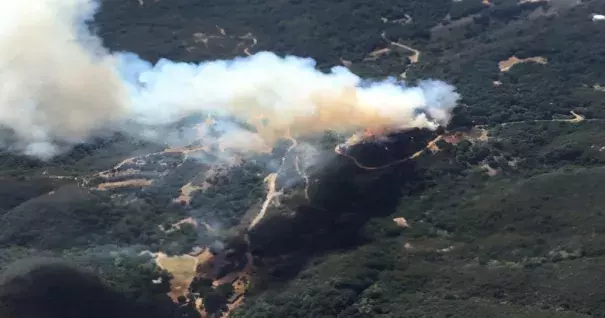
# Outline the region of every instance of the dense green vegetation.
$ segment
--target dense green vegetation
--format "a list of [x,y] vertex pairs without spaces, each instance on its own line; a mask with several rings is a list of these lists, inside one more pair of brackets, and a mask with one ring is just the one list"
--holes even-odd
[[[342,137],[327,133],[310,141],[321,151],[322,165],[309,171],[312,181],[305,198],[305,187],[288,156],[277,182],[288,186],[279,207],[269,207],[267,219],[249,234],[255,263],[252,292],[233,317],[605,317],[602,268],[605,264],[605,219],[602,212],[604,147],[605,93],[593,87],[604,83],[605,24],[591,22],[590,13],[605,12],[605,3],[589,0],[576,5],[561,1],[519,4],[514,0],[493,0],[490,7],[477,0],[383,1],[356,0],[346,1],[203,1],[181,0],[139,1],[103,0],[95,26],[110,49],[134,51],[151,60],[163,57],[192,62],[240,55],[253,41],[239,38],[250,32],[259,41],[250,51],[266,50],[315,58],[323,71],[348,59],[352,70],[368,77],[400,76],[405,70],[408,82],[431,77],[453,82],[463,97],[448,129],[466,134],[478,128],[487,129],[489,140],[467,139],[454,146],[440,141],[440,152],[383,169],[367,171],[331,150]],[[246,158],[242,164],[214,178],[209,189],[194,192],[189,206],[174,201],[183,185],[191,181],[202,181],[205,172],[216,167],[217,163],[163,154],[150,159],[138,176],[154,177],[152,186],[98,191],[90,189],[103,180],[92,176],[131,156],[159,151],[162,147],[118,135],[92,141],[46,163],[0,152],[0,270],[19,259],[44,256],[61,258],[65,262],[101,275],[102,292],[108,291],[117,303],[134,302],[126,313],[148,309],[162,317],[196,317],[194,308],[174,306],[165,295],[170,277],[139,252],[146,250],[183,254],[196,245],[210,243],[225,234],[188,226],[166,233],[171,224],[191,215],[224,229],[234,226],[251,211],[257,211],[264,196],[263,177],[276,169],[288,145],[284,142],[268,157]],[[408,156],[424,146],[435,134],[414,131],[393,136],[387,147],[370,144],[348,150],[365,164],[377,166]],[[227,286],[211,290],[203,280],[191,288],[208,295],[204,305],[220,311],[231,292]],[[367,58],[372,50],[390,47],[384,37],[421,51],[418,63],[408,61],[409,51],[391,46],[388,54],[375,58]],[[548,64],[524,63],[500,73],[497,63],[514,55],[520,58],[543,56]],[[194,42],[195,32],[219,36],[218,25],[230,35],[206,46]],[[570,109],[590,119],[577,123],[549,120],[570,118]],[[411,227],[403,230],[392,221],[396,217],[406,217]],[[492,177],[485,173],[486,164],[497,172]],[[79,276],[60,267],[59,273]],[[2,279],[3,286],[13,286],[10,280]],[[119,316],[119,309],[104,316]],[[151,283],[161,275],[162,284]]]
[[194,194],[190,204],[191,208],[195,210],[195,215],[203,216],[206,219],[221,223],[223,227],[231,227],[239,224],[241,218],[250,207],[260,201],[265,195],[265,187],[262,181],[266,172],[263,166],[258,164],[251,160],[233,168],[227,168],[226,176],[218,176],[213,184],[206,191],[199,191]]

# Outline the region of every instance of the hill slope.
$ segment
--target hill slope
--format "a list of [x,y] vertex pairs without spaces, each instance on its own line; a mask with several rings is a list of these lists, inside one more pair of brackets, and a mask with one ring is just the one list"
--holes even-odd
[[[432,0],[428,1],[275,1],[103,0],[93,25],[111,51],[130,50],[152,61],[163,57],[190,62],[244,56],[263,50],[314,57],[323,71],[340,64],[368,78],[393,77],[410,81],[433,77],[453,82],[463,97],[448,128],[433,132],[418,130],[391,134],[388,141],[375,141],[343,149],[335,147],[347,137],[328,132],[295,140],[286,136],[271,150],[221,160],[200,143],[174,148],[117,135],[80,146],[46,163],[1,152],[2,204],[0,226],[1,269],[16,259],[53,255],[101,274],[103,282],[141,304],[160,304],[164,316],[195,317],[229,312],[231,317],[568,317],[605,316],[601,289],[605,219],[600,208],[604,160],[601,125],[605,120],[603,63],[605,24],[591,19],[591,14],[605,11],[601,1]],[[403,216],[408,228],[393,221]],[[191,129],[186,122],[179,129]]]

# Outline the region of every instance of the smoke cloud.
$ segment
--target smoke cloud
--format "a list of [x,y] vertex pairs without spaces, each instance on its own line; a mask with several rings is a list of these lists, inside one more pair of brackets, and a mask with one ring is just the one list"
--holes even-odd
[[39,0],[34,3],[19,1],[2,1],[0,8],[0,125],[11,130],[17,141],[11,144],[12,150],[47,159],[62,150],[61,146],[81,142],[101,131],[124,131],[141,137],[160,140],[169,134],[159,129],[195,114],[210,114],[247,123],[255,127],[257,132],[245,131],[237,124],[221,136],[222,142],[243,151],[264,149],[283,136],[298,137],[327,130],[346,133],[366,128],[373,129],[403,130],[416,127],[433,129],[447,123],[459,97],[452,86],[440,81],[431,80],[422,82],[416,87],[408,87],[392,79],[369,83],[343,67],[335,67],[327,74],[316,70],[313,59],[290,56],[283,58],[269,52],[261,52],[249,57],[190,64],[162,59],[154,65],[139,58],[136,54],[124,52],[110,53],[100,46],[100,41],[86,26],[96,9],[95,3],[88,0]]
[[26,154],[46,158],[56,154],[60,143],[75,143],[83,141],[95,131],[121,118],[127,104],[126,90],[114,66],[113,57],[104,51],[99,40],[88,32],[84,23],[94,12],[96,7],[93,2],[82,0],[43,0],[30,2],[16,1],[0,1],[0,125],[11,130],[17,140],[13,147]]

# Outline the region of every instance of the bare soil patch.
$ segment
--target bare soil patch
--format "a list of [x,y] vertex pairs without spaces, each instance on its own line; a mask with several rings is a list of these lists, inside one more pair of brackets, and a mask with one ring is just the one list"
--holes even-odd
[[531,62],[541,64],[547,64],[548,62],[549,61],[545,58],[540,56],[535,57],[531,57],[523,59],[519,59],[519,58],[515,56],[511,56],[510,58],[506,60],[500,61],[498,65],[501,72],[506,72],[510,70],[513,66],[520,63],[524,63]]

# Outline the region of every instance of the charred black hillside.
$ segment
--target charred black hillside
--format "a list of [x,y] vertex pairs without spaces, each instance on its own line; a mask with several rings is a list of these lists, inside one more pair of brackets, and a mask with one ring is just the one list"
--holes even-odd
[[[328,153],[322,157],[332,157],[322,168],[309,176],[312,181],[307,187],[309,200],[304,199],[305,184],[300,184],[294,193],[286,194],[277,208],[269,210],[267,218],[249,233],[253,255],[257,256],[260,262],[274,263],[264,269],[271,271],[270,266],[276,266],[271,276],[279,280],[286,279],[297,272],[307,259],[314,255],[320,255],[330,251],[355,246],[363,243],[366,239],[361,229],[368,219],[393,214],[406,188],[419,187],[424,177],[417,168],[414,159],[404,160],[417,152],[424,149],[429,141],[434,137],[434,133],[426,130],[414,130],[391,136],[388,142],[370,142],[348,147],[348,155],[357,160],[357,162],[348,157]],[[362,168],[360,164],[379,168]]]

